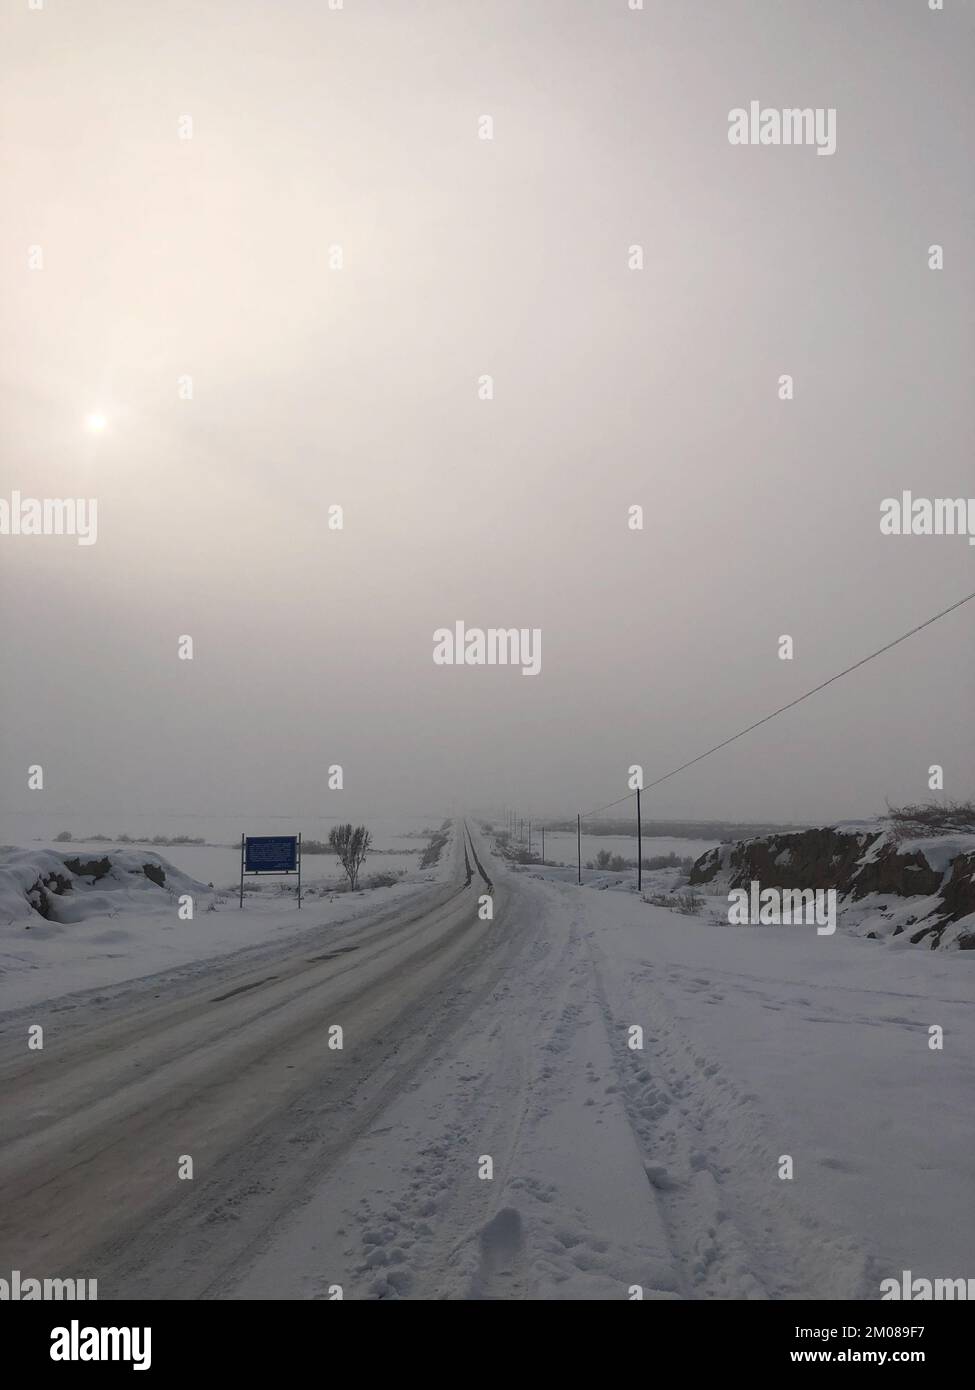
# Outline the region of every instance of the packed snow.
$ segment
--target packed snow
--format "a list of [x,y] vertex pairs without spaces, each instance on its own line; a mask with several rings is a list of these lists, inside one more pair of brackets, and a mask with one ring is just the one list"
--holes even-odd
[[[347,1297],[550,1298],[676,1298],[880,1298],[880,1280],[908,1268],[928,1272],[965,1270],[971,1257],[970,1226],[957,1218],[973,1203],[969,1106],[975,1075],[974,957],[879,949],[874,942],[770,926],[729,929],[648,905],[632,894],[604,893],[519,872],[538,935],[527,962],[471,1014],[462,1037],[455,1037],[273,1238],[234,1290],[237,1297],[324,1297],[338,1283]],[[493,1154],[495,1177],[480,1182],[477,1163]],[[944,1050],[929,1047],[932,1024],[944,1028]],[[643,1028],[642,1048],[630,1048],[633,1025]],[[785,1155],[794,1163],[792,1179],[779,1177]]]

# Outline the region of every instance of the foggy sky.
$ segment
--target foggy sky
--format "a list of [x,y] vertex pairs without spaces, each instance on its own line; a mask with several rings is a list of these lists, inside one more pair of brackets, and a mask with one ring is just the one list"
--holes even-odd
[[[124,830],[128,814],[316,813],[323,817],[516,805],[527,814],[574,813],[622,796],[631,762],[659,776],[975,589],[975,550],[961,537],[881,537],[879,503],[906,488],[930,497],[972,494],[972,10],[954,0],[933,14],[924,0],[663,3],[632,13],[624,0],[349,0],[335,13],[322,1],[52,0],[3,6],[2,451],[0,494],[98,498],[98,544],[80,548],[71,537],[0,537],[3,836],[25,812],[57,807],[66,826]],[[926,797],[928,765],[944,763],[949,796],[973,792],[973,604],[646,797],[644,815],[828,821]],[[542,671],[434,665],[431,634],[461,618],[470,626],[540,627]],[[731,147],[727,113],[755,99],[770,107],[836,107],[837,150]],[[44,765],[45,791],[26,790],[28,764]],[[330,763],[343,764],[345,791],[326,790]],[[928,270],[929,244],[945,245],[945,270]],[[778,400],[779,374],[795,376],[795,400]],[[179,635],[193,635],[195,660],[177,661]],[[629,505],[645,507],[645,530],[627,529]],[[796,660],[777,659],[782,633],[795,637]],[[644,245],[645,270],[626,268],[631,244]],[[494,401],[476,397],[482,373],[494,376]],[[45,269],[28,271],[27,247],[41,245]],[[331,504],[344,507],[344,531],[327,528]],[[194,400],[177,398],[180,375],[193,376]],[[99,436],[84,429],[93,410],[109,420]],[[343,246],[344,270],[328,270],[331,244]],[[494,141],[477,139],[483,114],[494,118]]]

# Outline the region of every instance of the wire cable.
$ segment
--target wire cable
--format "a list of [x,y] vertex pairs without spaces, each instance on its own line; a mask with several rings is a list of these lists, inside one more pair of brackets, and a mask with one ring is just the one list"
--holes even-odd
[[[641,792],[651,789],[734,742],[876,658],[975,598],[975,591],[967,595],[888,643],[755,722],[651,782],[641,787]],[[628,801],[636,792],[631,792],[615,801],[581,814],[584,818]]]

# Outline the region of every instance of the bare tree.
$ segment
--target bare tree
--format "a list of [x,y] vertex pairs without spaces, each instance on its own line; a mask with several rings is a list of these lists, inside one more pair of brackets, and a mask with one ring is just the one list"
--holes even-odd
[[339,859],[350,881],[350,891],[355,890],[361,865],[371,845],[371,834],[364,826],[353,827],[350,823],[331,828],[329,836],[329,846]]

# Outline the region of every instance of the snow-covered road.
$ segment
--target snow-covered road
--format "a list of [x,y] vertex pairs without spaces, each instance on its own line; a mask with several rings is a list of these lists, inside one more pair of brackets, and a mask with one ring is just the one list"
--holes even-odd
[[[216,960],[208,968],[138,981],[83,1009],[64,1001],[3,1019],[0,1076],[8,1119],[0,1149],[0,1268],[98,1278],[100,1297],[323,1297],[514,1298],[685,1298],[879,1298],[879,1280],[909,1267],[919,1274],[967,1276],[971,1237],[972,960],[783,928],[721,928],[687,920],[623,894],[597,893],[505,869],[472,824],[473,849],[493,884],[494,920],[479,920],[480,873],[467,886],[463,832],[454,834],[447,879],[348,924]],[[25,1051],[26,1023],[43,1021],[49,1033],[43,1053]],[[929,1026],[945,1028],[944,1049],[928,1048]],[[182,1156],[193,1156],[193,1180],[178,1178]],[[780,1178],[782,1156],[792,1157],[794,1177]],[[344,1030],[341,1051],[329,1046],[334,1026]]]

